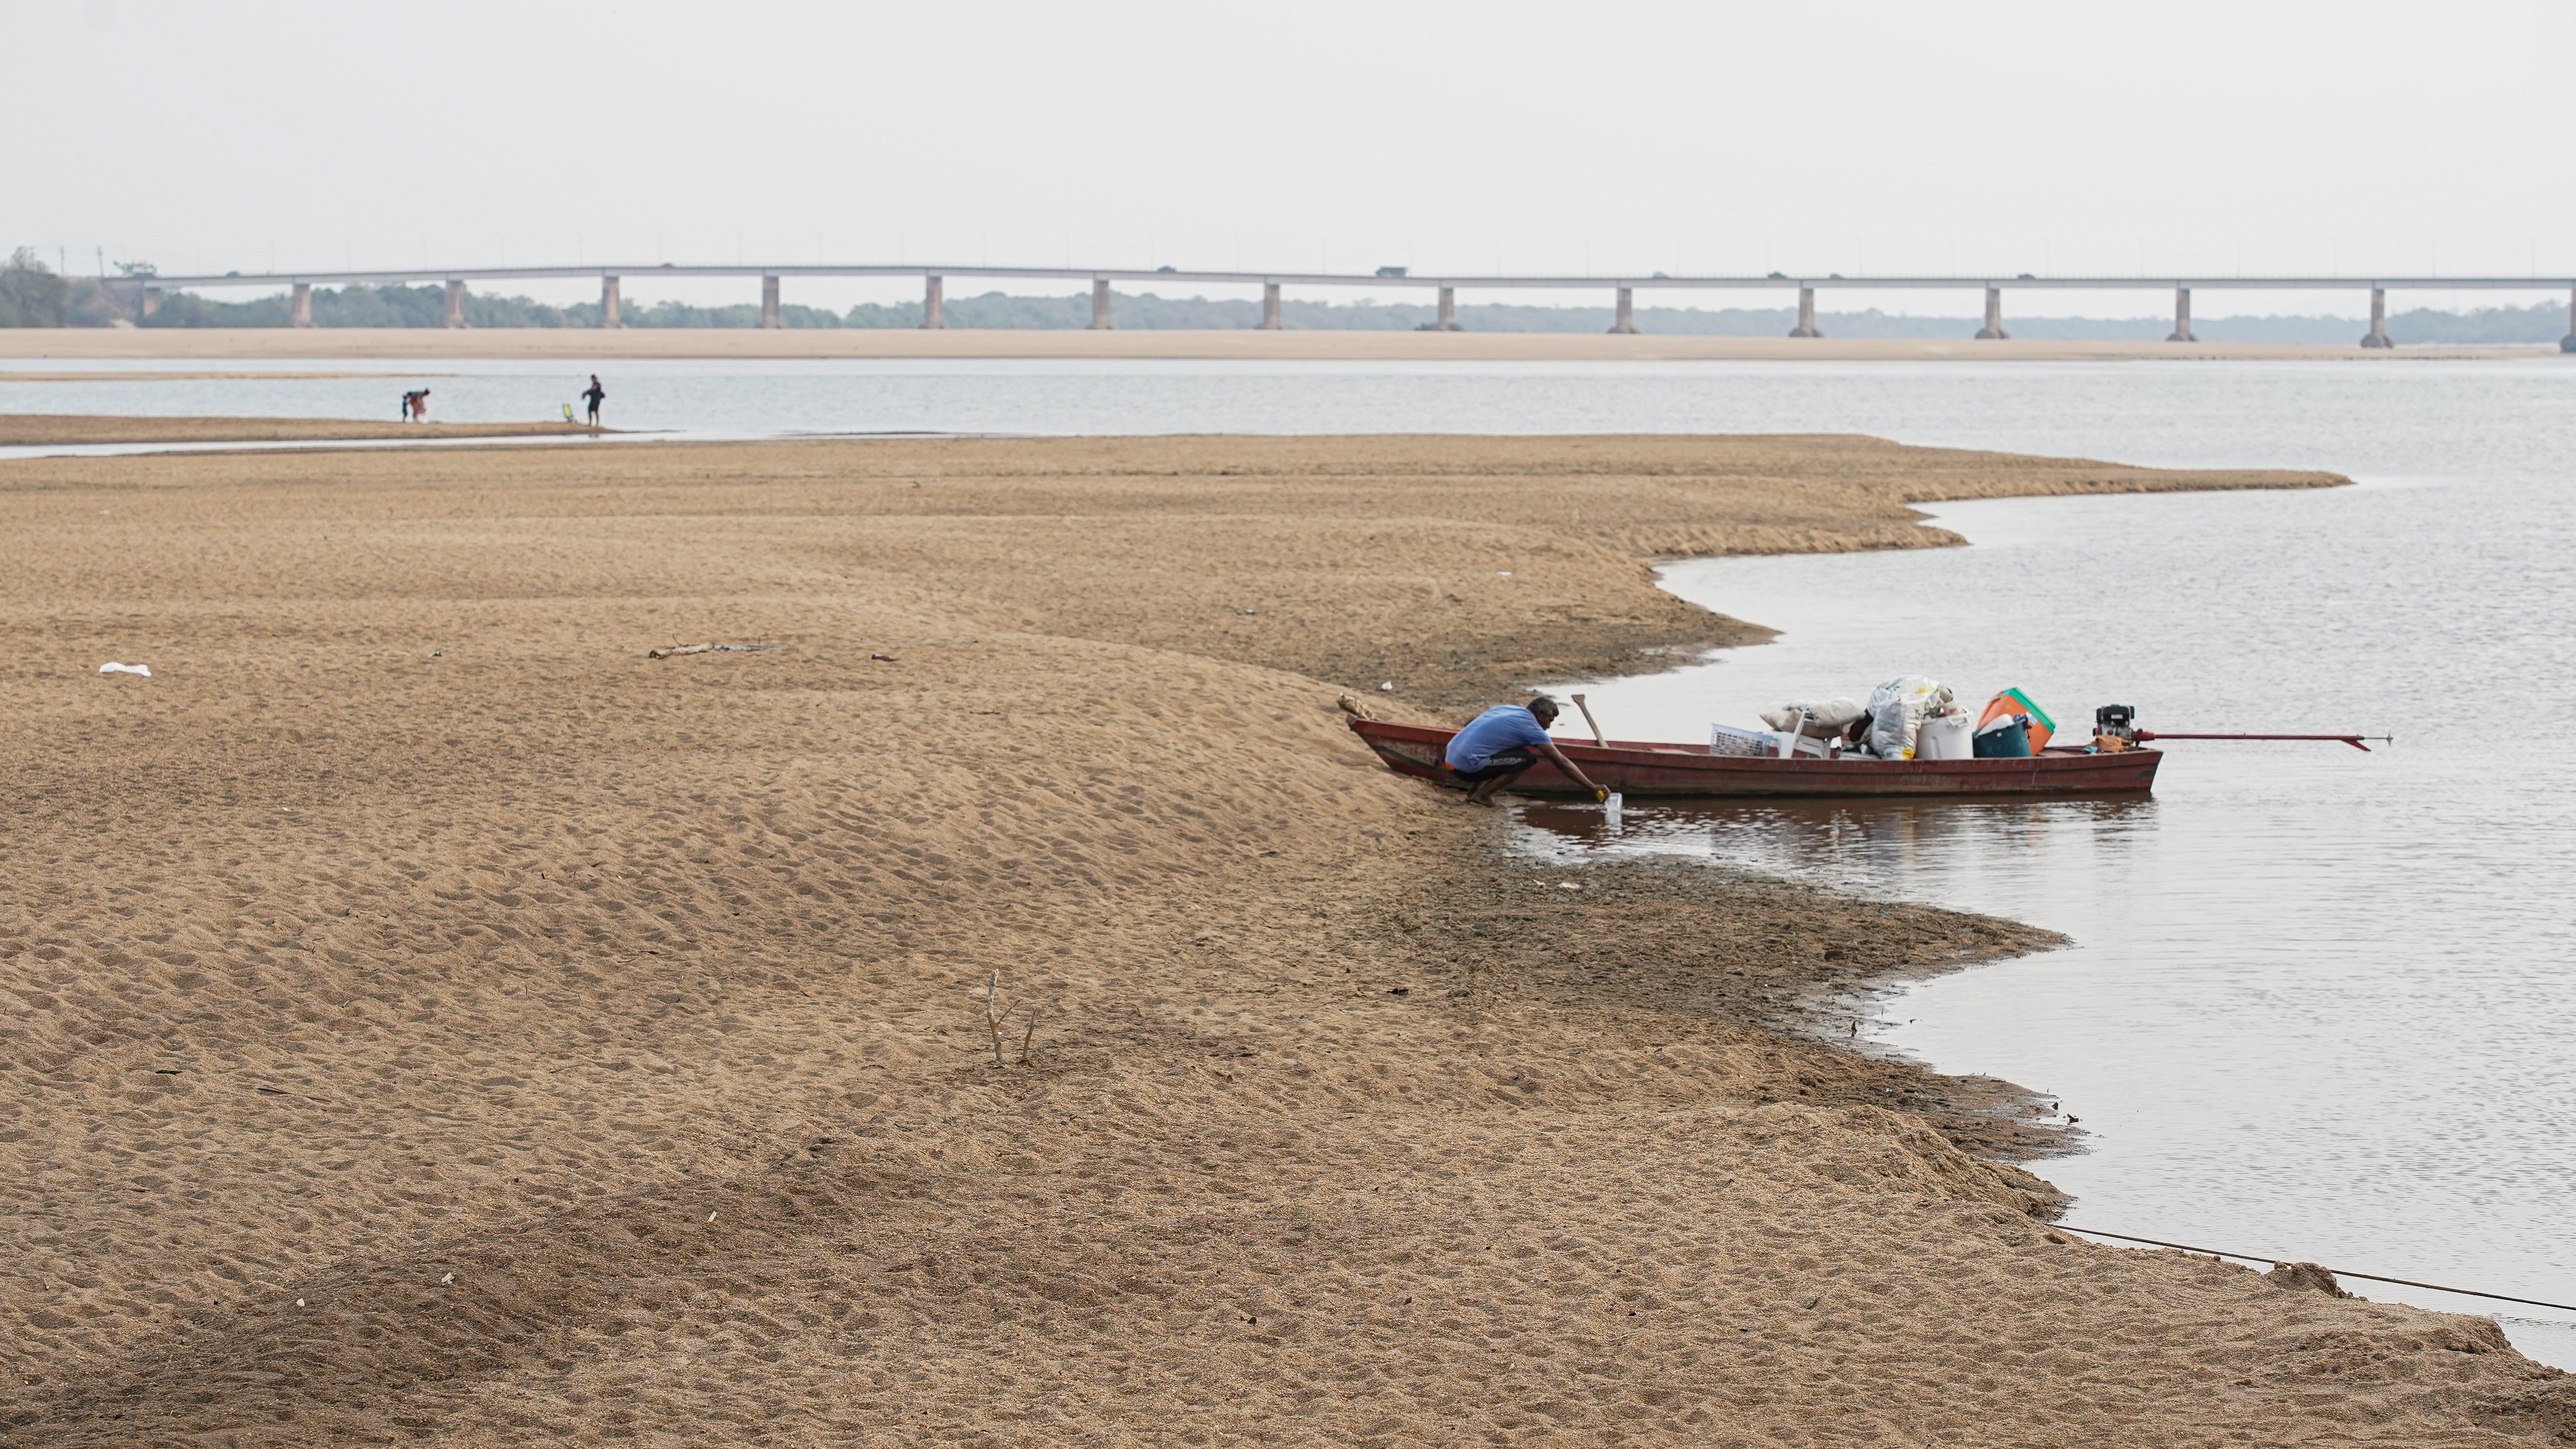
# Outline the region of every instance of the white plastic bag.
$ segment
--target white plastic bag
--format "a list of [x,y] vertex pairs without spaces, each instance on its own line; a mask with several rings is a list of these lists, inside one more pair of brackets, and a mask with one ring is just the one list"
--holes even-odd
[[1921,676],[1902,676],[1886,682],[1873,691],[1867,706],[1870,719],[1869,742],[1872,753],[1885,760],[1913,759],[1917,732],[1926,713],[1952,702],[1952,691],[1935,681]]

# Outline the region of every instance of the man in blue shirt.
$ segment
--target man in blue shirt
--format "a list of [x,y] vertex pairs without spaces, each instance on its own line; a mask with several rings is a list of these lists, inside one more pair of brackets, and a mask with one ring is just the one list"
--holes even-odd
[[1560,712],[1553,699],[1540,694],[1525,707],[1505,705],[1490,709],[1458,731],[1449,743],[1443,760],[1453,778],[1469,787],[1468,803],[1489,807],[1492,795],[1534,766],[1542,754],[1572,781],[1604,800],[1608,795],[1559,750],[1546,730]]

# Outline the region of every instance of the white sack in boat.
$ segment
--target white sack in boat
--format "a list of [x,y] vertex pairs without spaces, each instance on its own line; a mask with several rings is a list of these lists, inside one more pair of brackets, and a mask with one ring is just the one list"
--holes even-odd
[[1869,744],[1873,753],[1884,759],[1912,759],[1917,734],[1925,714],[1953,702],[1951,689],[1922,676],[1902,676],[1884,683],[1873,691],[1867,706],[1871,721]]
[[1806,715],[1805,723],[1797,727],[1802,735],[1820,739],[1832,737],[1868,713],[1861,703],[1847,698],[1839,697],[1823,701],[1793,701],[1778,710],[1762,713],[1759,717],[1775,731],[1789,730],[1802,712]]

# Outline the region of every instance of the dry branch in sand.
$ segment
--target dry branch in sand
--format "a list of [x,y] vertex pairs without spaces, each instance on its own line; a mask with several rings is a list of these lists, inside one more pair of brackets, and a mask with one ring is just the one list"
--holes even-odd
[[[997,1065],[1006,1067],[1010,1064],[1005,1056],[1001,1028],[1019,1008],[1017,1002],[997,1002],[998,970],[989,975],[985,1015],[987,1030]],[[1031,1066],[1031,1049],[1039,1015],[1039,1007],[1033,1003],[1027,1008],[1028,1020],[1020,1050],[1019,1066]]]

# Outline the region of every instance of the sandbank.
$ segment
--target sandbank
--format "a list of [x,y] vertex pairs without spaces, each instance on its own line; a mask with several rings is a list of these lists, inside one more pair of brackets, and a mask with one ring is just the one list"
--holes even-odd
[[406,424],[320,418],[190,417],[18,414],[0,413],[0,446],[123,444],[132,443],[242,443],[365,440],[411,440],[431,443],[450,439],[595,434],[606,430],[561,422],[456,424],[433,422]]
[[[2048,1144],[1999,1091],[1772,1029],[1805,994],[2049,944],[2034,926],[1852,899],[1691,863],[1553,870],[1502,855],[1502,821],[1380,768],[1341,723],[1339,691],[1450,719],[1532,679],[1659,665],[1664,651],[1762,635],[1656,590],[1655,555],[1940,544],[1907,507],[1941,497],[2336,484],[2331,474],[2202,474],[1897,446],[1864,438],[1364,438],[838,441],[193,455],[0,461],[0,598],[16,628],[0,719],[14,808],[3,814],[0,1154],[0,1444],[653,1442],[1730,1443],[2530,1442],[2576,1420],[2576,1388],[2513,1352],[2491,1322],[2325,1296],[2201,1258],[2100,1247],[2048,1228],[2048,1186],[2004,1161]],[[707,640],[779,647],[649,660],[648,648]],[[986,1029],[991,981],[1016,1013]]]
[[333,358],[1038,359],[1456,361],[2026,361],[2483,359],[2558,355],[2555,345],[2408,345],[2396,349],[2138,341],[1974,340],[1972,320],[1957,339],[1806,339],[1655,335],[1375,331],[898,329],[176,329],[0,329],[0,358]]
[[[12,367],[0,371],[0,382],[124,382],[151,383],[177,381],[247,381],[383,379],[389,375],[383,371],[335,370],[227,369],[147,370],[95,368],[56,370],[43,370]],[[428,374],[433,377],[451,374]]]

